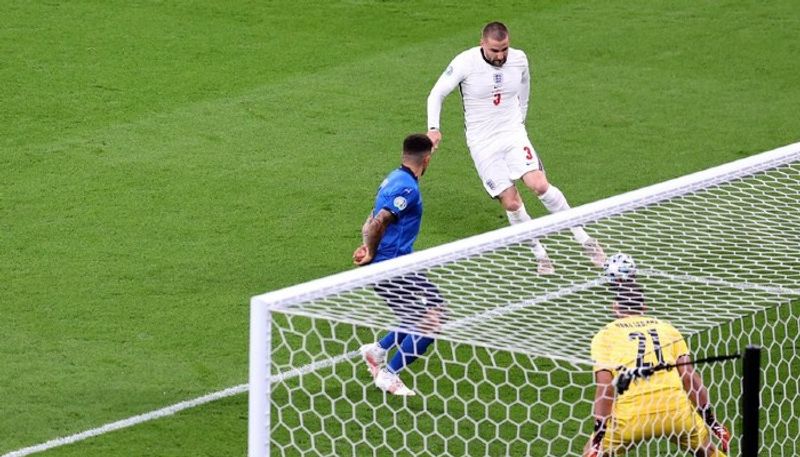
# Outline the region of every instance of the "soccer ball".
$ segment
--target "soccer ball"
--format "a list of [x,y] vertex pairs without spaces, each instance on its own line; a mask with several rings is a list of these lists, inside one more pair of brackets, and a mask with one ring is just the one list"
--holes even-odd
[[614,282],[629,281],[635,279],[637,269],[632,257],[623,253],[617,253],[607,259],[603,266],[604,274],[608,280]]

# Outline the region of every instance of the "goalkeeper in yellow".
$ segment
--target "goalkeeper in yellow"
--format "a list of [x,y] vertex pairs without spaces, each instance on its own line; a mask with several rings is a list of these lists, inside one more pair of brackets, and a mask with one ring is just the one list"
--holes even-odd
[[[583,452],[583,457],[593,457],[621,455],[639,443],[652,438],[666,437],[696,457],[725,457],[730,439],[730,433],[714,416],[707,389],[691,364],[689,349],[680,332],[667,322],[646,316],[643,289],[634,280],[611,285],[615,296],[613,309],[617,319],[604,327],[594,336],[591,347],[596,385],[594,404],[594,431]],[[711,441],[709,431],[720,439],[719,449]]]

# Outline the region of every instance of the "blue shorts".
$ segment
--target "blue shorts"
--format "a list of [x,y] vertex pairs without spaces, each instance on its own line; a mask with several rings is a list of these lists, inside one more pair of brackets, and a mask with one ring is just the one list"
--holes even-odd
[[411,330],[417,329],[430,308],[439,308],[444,304],[444,300],[436,286],[430,282],[423,273],[413,273],[403,276],[380,282],[373,287],[376,292],[387,304],[398,317],[401,323],[401,327]]

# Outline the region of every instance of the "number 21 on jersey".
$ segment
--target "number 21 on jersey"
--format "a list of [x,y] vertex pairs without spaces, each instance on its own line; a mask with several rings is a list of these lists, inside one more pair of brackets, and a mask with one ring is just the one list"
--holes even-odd
[[666,365],[663,357],[663,353],[658,333],[655,328],[647,329],[647,334],[640,332],[633,332],[628,334],[628,339],[632,341],[638,340],[638,344],[636,360],[636,368],[649,368],[653,367],[653,364],[648,362],[644,362],[646,351],[647,336],[649,335],[653,345],[653,351],[657,361],[658,366]]

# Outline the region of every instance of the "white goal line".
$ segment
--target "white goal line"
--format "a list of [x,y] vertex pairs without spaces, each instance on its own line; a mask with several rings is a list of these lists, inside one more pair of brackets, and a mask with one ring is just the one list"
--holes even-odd
[[638,270],[642,276],[662,277],[672,281],[683,282],[691,282],[709,285],[733,288],[739,290],[756,290],[777,295],[796,295],[800,296],[800,289],[796,289],[780,286],[765,286],[757,283],[741,282],[733,282],[713,277],[704,277],[692,275],[678,275],[652,269]]

